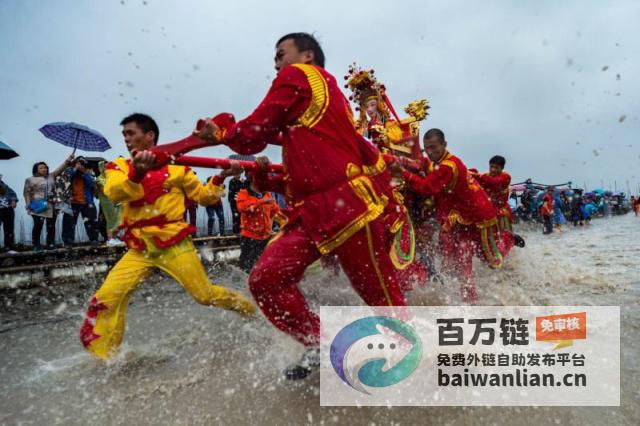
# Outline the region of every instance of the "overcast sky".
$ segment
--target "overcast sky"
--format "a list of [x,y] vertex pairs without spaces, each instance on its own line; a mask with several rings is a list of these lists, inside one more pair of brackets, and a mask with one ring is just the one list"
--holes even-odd
[[[0,140],[14,147],[22,156],[0,163],[4,178],[19,194],[34,162],[44,160],[53,169],[72,151],[44,138],[37,129],[48,121],[76,121],[101,131],[114,148],[100,155],[110,160],[126,152],[118,123],[130,112],[146,112],[159,122],[161,142],[170,142],[189,134],[197,118],[228,110],[240,118],[251,112],[265,94],[273,78],[274,42],[283,34],[294,31],[314,32],[322,43],[327,59],[327,70],[341,79],[352,61],[376,70],[397,110],[413,100],[428,97],[432,108],[422,130],[437,126],[445,131],[451,150],[470,166],[486,170],[488,158],[498,153],[507,157],[507,168],[516,182],[530,177],[544,183],[572,182],[592,188],[605,184],[625,189],[628,180],[634,193],[640,180],[638,135],[640,128],[640,38],[636,27],[640,21],[640,3],[636,1],[369,1],[330,1],[98,0],[0,0]],[[197,152],[225,157],[232,152],[224,147]],[[280,150],[269,147],[266,153],[279,162]],[[200,171],[202,179],[210,172]]]

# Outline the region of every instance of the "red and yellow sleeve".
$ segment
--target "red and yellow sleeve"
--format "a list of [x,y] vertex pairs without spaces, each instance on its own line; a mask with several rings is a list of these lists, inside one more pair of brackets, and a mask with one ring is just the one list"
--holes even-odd
[[144,197],[144,188],[135,176],[135,170],[122,157],[106,164],[105,168],[105,174],[106,180],[104,188],[104,193],[112,202],[117,203],[136,201]]
[[279,133],[288,126],[293,125],[306,109],[311,99],[311,89],[304,72],[293,66],[287,66],[280,71],[263,101],[259,105],[248,117],[222,130],[224,143],[239,154],[254,154],[263,150],[267,144],[277,141]]
[[[219,179],[212,178],[205,186],[200,182],[195,173],[189,167],[184,167],[184,174],[182,182],[182,187],[186,196],[197,203],[204,206],[215,204],[220,201],[220,198],[223,191],[222,185],[216,183],[219,183]],[[174,166],[178,168],[183,166]]]

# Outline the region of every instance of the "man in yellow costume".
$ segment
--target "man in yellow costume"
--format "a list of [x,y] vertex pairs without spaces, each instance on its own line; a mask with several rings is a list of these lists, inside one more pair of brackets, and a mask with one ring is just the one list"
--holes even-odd
[[255,310],[254,305],[239,293],[210,283],[205,270],[198,256],[190,236],[196,229],[183,221],[185,196],[203,205],[209,205],[218,201],[222,193],[221,185],[226,172],[210,180],[207,185],[202,185],[192,170],[184,166],[169,165],[154,169],[155,156],[148,150],[157,143],[159,132],[158,126],[152,118],[143,114],[132,114],[121,121],[126,146],[131,155],[131,159],[119,158],[107,165],[104,192],[112,201],[123,205],[123,226],[125,230],[124,238],[129,250],[110,272],[103,284],[91,300],[79,336],[85,348],[98,358],[107,359],[117,352],[124,334],[126,314],[129,298],[143,279],[156,267],[176,279],[198,303],[236,311],[244,315],[251,315]]

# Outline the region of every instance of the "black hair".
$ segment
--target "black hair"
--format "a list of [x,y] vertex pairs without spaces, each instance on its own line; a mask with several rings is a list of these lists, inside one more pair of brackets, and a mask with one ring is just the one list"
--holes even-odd
[[490,159],[489,164],[494,164],[500,166],[503,170],[504,168],[506,163],[506,159],[503,156],[497,155],[495,156],[494,156]]
[[145,133],[152,131],[155,133],[154,143],[156,146],[159,138],[159,129],[157,124],[153,118],[148,115],[140,113],[133,113],[123,119],[119,124],[123,126],[127,124],[132,122],[136,123],[139,128]]
[[37,176],[37,170],[40,165],[44,165],[48,168],[47,169],[49,168],[47,164],[44,162],[38,162],[34,164],[32,168],[32,174],[34,177]]
[[276,46],[277,46],[285,40],[292,39],[297,48],[300,52],[309,51],[313,52],[314,56],[314,64],[324,68],[325,64],[325,55],[317,39],[312,34],[301,32],[296,33],[290,33],[282,37],[277,41]]
[[444,133],[440,129],[434,128],[432,128],[425,133],[423,139],[425,140],[437,136],[440,140],[444,142],[445,141],[445,137]]

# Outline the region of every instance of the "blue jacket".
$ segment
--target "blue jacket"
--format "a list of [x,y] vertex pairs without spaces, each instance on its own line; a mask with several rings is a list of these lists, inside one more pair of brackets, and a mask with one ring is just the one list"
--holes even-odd
[[597,212],[597,208],[592,202],[587,204],[584,207],[585,218],[590,218]]
[[[84,181],[84,187],[85,199],[89,205],[95,205],[94,199],[95,179],[93,175],[89,173],[81,173],[82,177]],[[68,168],[67,171],[67,175],[71,184],[78,173],[74,168]]]

